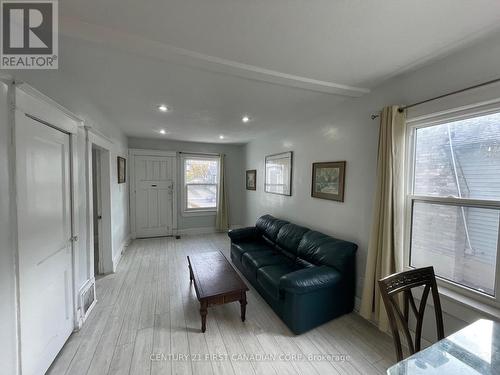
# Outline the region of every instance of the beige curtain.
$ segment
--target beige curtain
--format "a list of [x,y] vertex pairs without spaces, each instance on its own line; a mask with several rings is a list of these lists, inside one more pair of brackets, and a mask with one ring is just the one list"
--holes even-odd
[[405,113],[400,113],[397,106],[383,108],[380,122],[378,152],[377,176],[371,232],[368,250],[364,284],[360,312],[362,316],[375,322],[381,330],[387,331],[389,327],[386,312],[378,288],[378,280],[390,274],[401,271],[403,267],[403,236],[404,202],[405,198],[404,189],[405,143]]
[[221,153],[219,164],[219,178],[218,201],[216,219],[216,230],[223,232],[229,230],[229,220],[228,215],[229,209],[228,205],[227,190],[225,172],[225,155]]

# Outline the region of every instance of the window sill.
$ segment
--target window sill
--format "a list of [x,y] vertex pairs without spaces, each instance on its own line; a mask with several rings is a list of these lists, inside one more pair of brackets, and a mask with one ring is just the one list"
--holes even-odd
[[[478,300],[441,285],[438,285],[439,294],[446,300],[450,302],[453,302],[463,306],[464,307],[471,309],[488,317],[496,320],[500,320],[500,309],[487,303]],[[443,310],[450,315],[455,315],[449,311],[443,306]],[[444,304],[446,301],[443,301],[442,304]]]
[[183,211],[182,214],[183,217],[188,217],[207,216],[215,216],[216,214],[216,210],[197,210],[195,211]]

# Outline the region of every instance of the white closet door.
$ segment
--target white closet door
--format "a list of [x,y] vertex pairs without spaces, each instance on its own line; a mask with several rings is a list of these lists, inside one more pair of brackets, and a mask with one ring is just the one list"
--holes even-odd
[[72,263],[71,245],[70,156],[69,135],[45,125],[26,116],[22,112],[16,111],[16,163],[17,185],[20,311],[22,373],[28,375],[45,373],[73,330]]
[[173,210],[173,182],[175,157],[153,156],[142,156],[136,155],[134,158],[135,193],[136,231],[136,237],[150,237],[172,235]]

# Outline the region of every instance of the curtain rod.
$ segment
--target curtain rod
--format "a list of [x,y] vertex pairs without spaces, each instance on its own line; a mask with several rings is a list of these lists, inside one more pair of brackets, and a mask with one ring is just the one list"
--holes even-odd
[[[446,97],[464,92],[477,88],[495,83],[500,82],[500,77],[492,80],[471,86],[441,95],[428,99],[407,105],[399,108],[398,110],[400,113],[407,109],[423,104],[440,99]],[[379,114],[372,114],[371,119],[373,120],[379,117]]]
[[209,153],[191,152],[184,152],[180,151],[179,154],[199,155],[214,156],[220,156],[225,154],[219,153]]

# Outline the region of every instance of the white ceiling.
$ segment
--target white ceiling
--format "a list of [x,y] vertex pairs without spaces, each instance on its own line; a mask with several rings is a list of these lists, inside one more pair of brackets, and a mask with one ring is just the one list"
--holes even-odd
[[[170,132],[165,138],[218,143],[220,133],[226,136],[225,142],[244,143],[271,129],[286,128],[287,124],[299,123],[350,96],[360,96],[388,78],[438,58],[494,31],[500,20],[500,0],[322,0],[310,1],[288,0],[167,0],[64,0],[59,3],[62,20],[60,74],[71,78],[75,89],[89,96],[110,120],[116,123],[130,136],[164,137],[156,132],[163,127]],[[156,112],[154,106],[163,102],[174,108],[171,113],[163,114]],[[255,119],[245,126],[239,120],[246,112]]]

